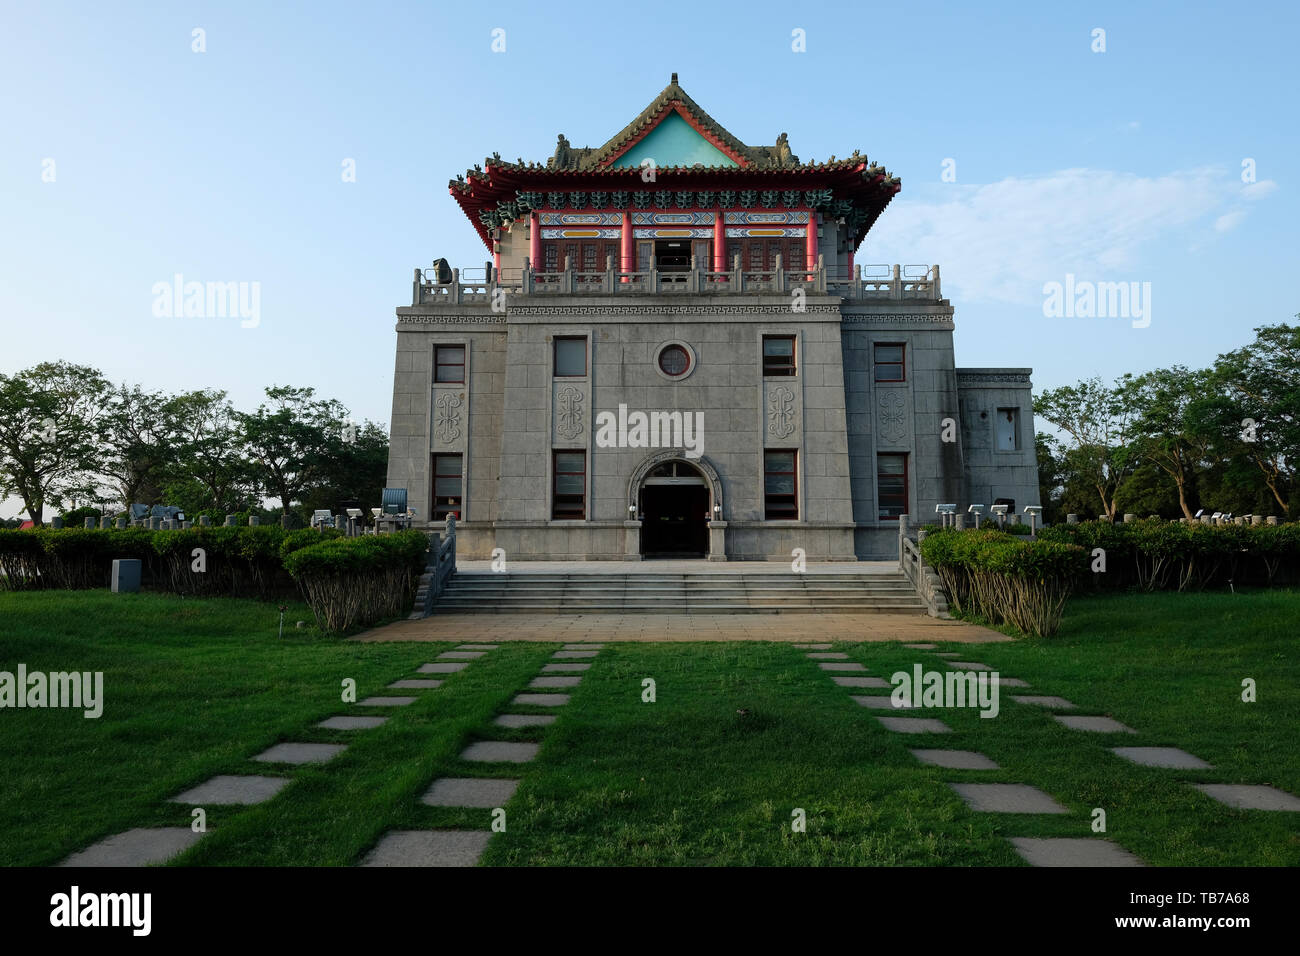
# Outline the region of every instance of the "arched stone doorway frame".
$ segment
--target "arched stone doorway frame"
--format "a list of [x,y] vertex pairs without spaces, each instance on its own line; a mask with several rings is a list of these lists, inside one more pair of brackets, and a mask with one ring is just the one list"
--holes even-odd
[[640,493],[649,474],[657,466],[674,461],[680,461],[697,470],[704,478],[710,496],[709,547],[707,561],[726,561],[725,542],[725,505],[721,479],[715,467],[703,456],[691,458],[680,449],[669,449],[653,453],[644,458],[633,471],[629,478],[625,499],[628,503],[628,518],[625,522],[626,531],[625,558],[629,560],[641,560],[641,546]]

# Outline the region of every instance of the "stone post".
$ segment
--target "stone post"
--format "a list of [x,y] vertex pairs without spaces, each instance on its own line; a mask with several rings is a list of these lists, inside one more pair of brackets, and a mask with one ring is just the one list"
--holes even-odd
[[342,530],[346,531],[347,525],[347,518],[345,514],[340,514],[333,517],[333,527],[337,530]]
[[93,517],[86,517],[83,523],[83,527],[87,529],[94,529],[97,525],[97,520]]
[[957,530],[965,530],[965,514],[960,512],[953,515],[953,520],[954,522],[953,527]]
[[724,562],[728,560],[725,547],[725,531],[727,527],[727,522],[723,520],[711,520],[708,525],[709,539],[709,552],[707,560],[711,562]]
[[124,516],[119,516],[116,521],[116,527],[119,529],[126,529],[128,525],[127,518]]
[[256,515],[250,515],[248,519],[248,524],[250,527],[259,526],[260,524],[260,517]]
[[1200,522],[1204,525],[1211,525],[1213,522],[1212,516],[1208,515],[1201,515]]
[[1277,516],[1270,515],[1265,518],[1265,523],[1270,526],[1277,526],[1279,523]]
[[149,526],[150,530],[156,531],[161,529],[161,517],[151,516],[149,520]]
[[62,518],[57,516],[52,518],[50,524],[53,529],[61,529],[65,526]]
[[631,518],[624,521],[625,538],[624,561],[639,561],[643,560],[640,550],[641,521]]
[[181,526],[183,530],[187,530],[193,527],[193,522],[188,520],[183,521]]
[[1133,513],[1125,513],[1123,516],[1123,523],[1131,523],[1137,520],[1137,515]]
[[101,529],[109,529],[112,525],[112,519],[107,516],[101,516],[98,527]]
[[280,522],[282,529],[289,530],[292,525],[292,517],[290,513],[286,512],[282,514]]
[[236,526],[237,516],[235,515],[231,514],[226,516],[224,526],[231,527]]

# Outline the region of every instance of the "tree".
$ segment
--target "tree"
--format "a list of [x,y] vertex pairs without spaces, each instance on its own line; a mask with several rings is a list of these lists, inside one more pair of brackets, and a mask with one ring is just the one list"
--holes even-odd
[[386,429],[369,421],[355,427],[355,434],[345,433],[342,426],[336,434],[328,436],[331,440],[327,453],[321,460],[315,483],[302,497],[303,510],[326,509],[335,511],[341,501],[350,499],[378,503],[387,480],[389,443]]
[[1106,514],[1113,520],[1116,514],[1115,492],[1126,476],[1131,473],[1136,463],[1127,445],[1132,409],[1125,404],[1120,387],[1105,386],[1098,377],[1077,384],[1044,391],[1034,401],[1034,412],[1066,433],[1073,440],[1064,457],[1069,467],[1094,490]]
[[251,465],[243,445],[242,421],[224,391],[209,389],[184,393],[173,400],[179,433],[176,464],[166,486],[173,493],[183,492],[186,498],[195,498],[204,508],[190,507],[196,511],[211,508],[229,512],[242,510],[254,496],[251,487],[253,480]]
[[1124,375],[1118,390],[1119,397],[1133,412],[1128,435],[1132,451],[1167,474],[1177,489],[1178,505],[1185,517],[1190,519],[1195,516],[1190,498],[1195,498],[1195,476],[1204,466],[1209,453],[1207,436],[1199,424],[1201,420],[1201,406],[1210,387],[1210,374],[1205,371],[1190,371],[1181,365],[1145,373],[1138,376]]
[[1284,514],[1289,513],[1300,466],[1300,326],[1281,325],[1256,327],[1256,339],[1252,345],[1219,356],[1214,367],[1214,378],[1222,391],[1222,400],[1217,407],[1217,414],[1207,429],[1214,433],[1221,455],[1241,454],[1252,460],[1260,472],[1267,487]]
[[180,424],[176,412],[176,399],[161,392],[145,392],[138,386],[121,385],[116,388],[105,421],[105,438],[101,472],[115,482],[125,509],[134,503],[160,504],[167,471],[177,465]]
[[315,486],[325,472],[330,453],[340,439],[347,416],[346,409],[336,400],[315,400],[313,389],[273,386],[265,390],[270,403],[262,403],[254,413],[237,413],[242,440],[250,456],[259,485],[270,497],[279,497],[283,511],[288,512],[293,502],[301,499],[305,490]]
[[20,496],[30,518],[40,525],[47,505],[61,506],[71,497],[93,497],[97,489],[94,475],[98,469],[101,444],[98,434],[107,411],[111,387],[97,370],[64,362],[44,363],[8,376],[0,374],[0,494]]

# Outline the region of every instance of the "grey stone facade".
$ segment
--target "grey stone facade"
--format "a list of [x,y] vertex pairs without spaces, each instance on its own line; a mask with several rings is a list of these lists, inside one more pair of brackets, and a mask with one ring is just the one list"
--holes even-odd
[[[1029,369],[958,369],[953,351],[953,307],[942,295],[938,269],[855,268],[852,254],[902,184],[856,150],[846,159],[801,164],[782,135],[774,146],[746,146],[711,119],[673,80],[634,122],[600,148],[573,148],[563,136],[546,165],[489,158],[448,186],[494,259],[485,268],[416,270],[410,307],[399,307],[388,485],[407,489],[417,526],[435,527],[435,460],[444,468],[438,507],[456,512],[460,555],[485,559],[501,548],[507,559],[639,559],[678,549],[717,560],[772,560],[836,561],[897,556],[898,512],[929,522],[940,502],[1039,504]],[[600,421],[621,414],[699,416],[702,454],[636,443],[634,428],[610,443]],[[776,363],[765,372],[764,336],[793,338],[793,375]],[[557,374],[557,339],[581,340],[583,374]],[[463,359],[437,376],[435,350],[441,346]],[[657,175],[647,177],[641,155],[654,146]],[[657,139],[649,136],[673,115],[684,117]],[[692,160],[702,149],[718,163],[707,168]]]

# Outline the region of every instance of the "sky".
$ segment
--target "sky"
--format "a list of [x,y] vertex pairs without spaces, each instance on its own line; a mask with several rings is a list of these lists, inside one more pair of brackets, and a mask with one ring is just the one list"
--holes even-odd
[[[1174,364],[1200,366],[1251,340],[1254,326],[1295,320],[1298,64],[1293,49],[1300,14],[1296,3],[1074,3],[873,5],[833,2],[804,6],[761,1],[689,5],[591,4],[490,3],[5,3],[0,20],[0,373],[58,359],[99,367],[111,380],[171,391],[213,386],[250,409],[269,385],[308,385],[348,406],[357,420],[389,421],[397,306],[409,304],[412,271],[438,257],[480,268],[488,253],[448,193],[447,180],[490,155],[545,161],[562,131],[574,146],[598,146],[623,127],[677,74],[690,96],[745,144],[772,144],[783,131],[801,161],[860,151],[902,179],[901,190],[857,250],[857,263],[940,264],[944,294],[954,304],[958,366],[1032,366],[1035,390]],[[258,293],[256,318],[167,316],[158,287],[184,281],[241,283]],[[1083,283],[1137,282],[1144,316],[1045,315],[1046,286]]]

